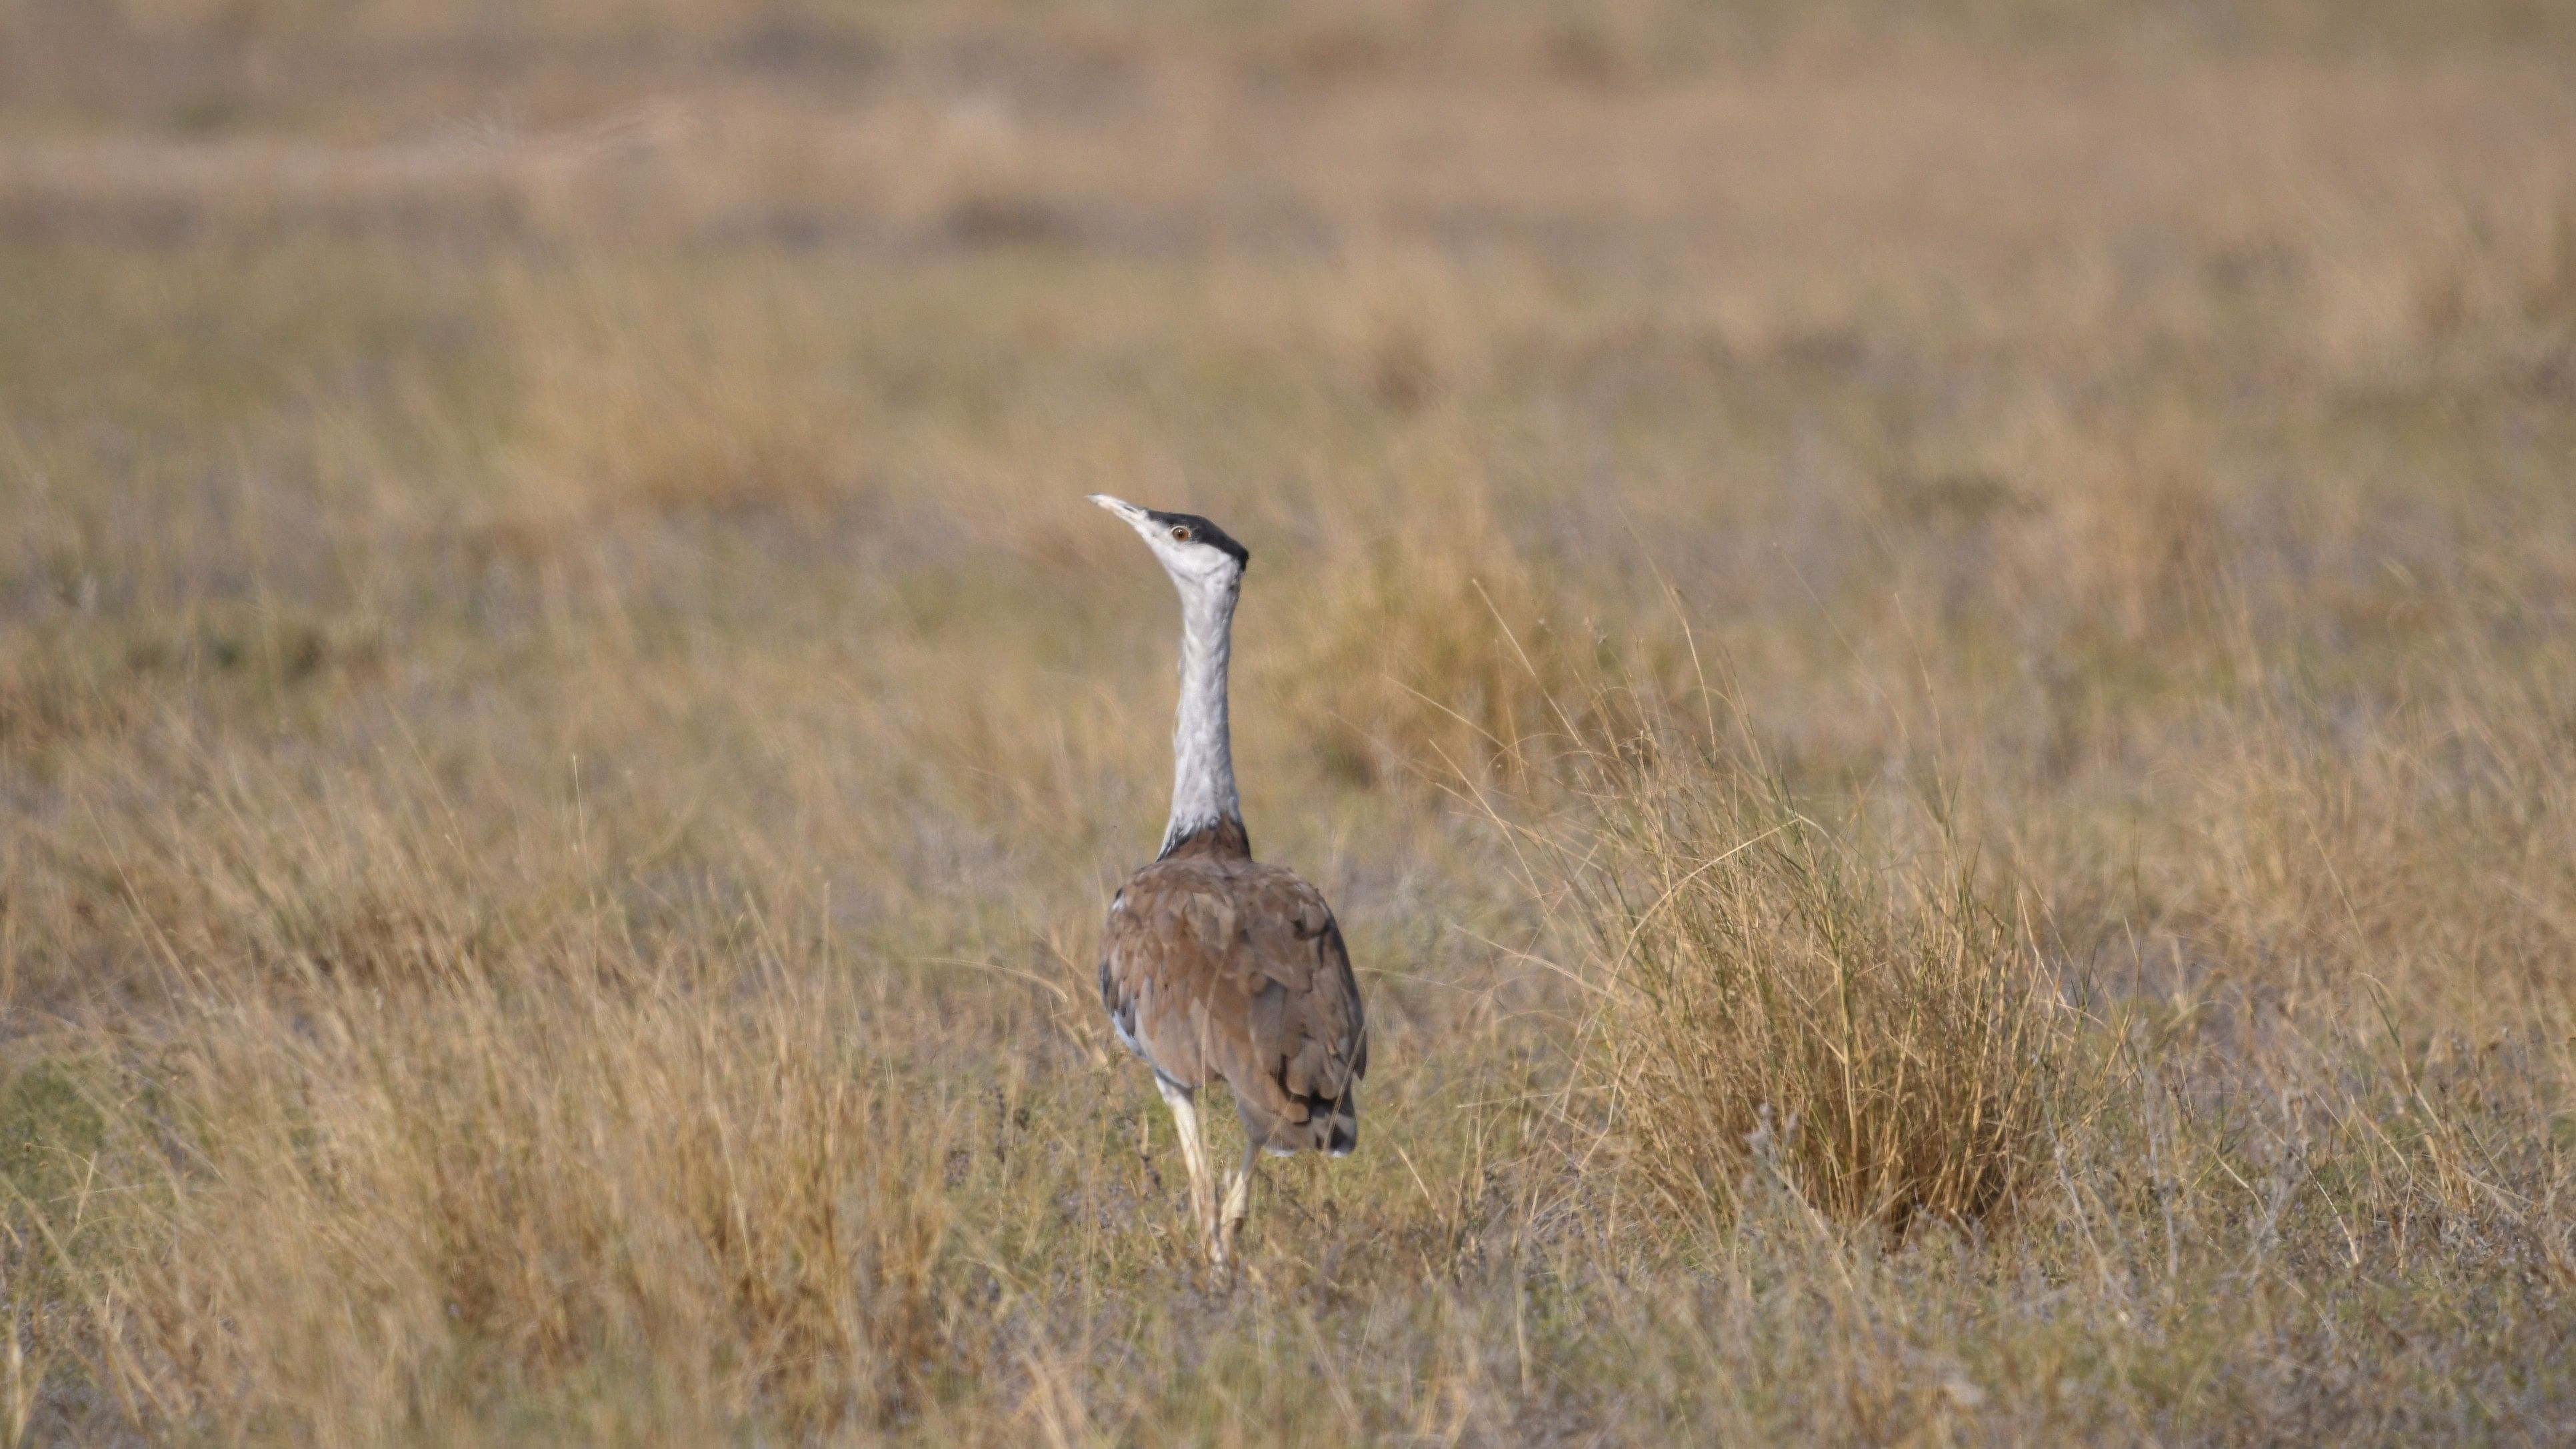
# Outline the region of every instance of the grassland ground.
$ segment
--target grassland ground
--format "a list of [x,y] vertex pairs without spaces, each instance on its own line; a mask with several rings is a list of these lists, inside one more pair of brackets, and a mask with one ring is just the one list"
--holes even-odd
[[[2576,19],[2549,5],[2027,5],[989,6],[139,3],[0,11],[0,1443],[2555,1442],[2576,1432],[2576,123]],[[1087,491],[1207,512],[1254,552],[1237,635],[1236,752],[1253,841],[1335,901],[1372,1011],[1359,1154],[1273,1170],[1230,1286],[1196,1262],[1171,1123],[1098,1012],[1090,956],[1107,896],[1158,839],[1169,766],[1173,601]]]

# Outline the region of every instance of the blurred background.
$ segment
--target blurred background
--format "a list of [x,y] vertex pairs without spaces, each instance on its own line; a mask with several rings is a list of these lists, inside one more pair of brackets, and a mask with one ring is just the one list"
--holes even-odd
[[[1066,1442],[1659,1440],[1683,1424],[1850,1439],[2382,1437],[2565,1430],[2576,872],[2576,9],[2550,0],[2074,0],[859,4],[808,0],[15,0],[0,9],[0,1132],[15,1337],[0,1430],[346,1443],[762,1433]],[[1695,1188],[1614,1173],[1639,1044],[1589,1013],[1601,915],[1559,915],[1589,859],[1526,849],[1599,801],[1553,762],[1703,709],[1817,820],[1946,822],[1861,851],[1860,880],[1948,847],[2088,1031],[2011,1251],[1853,1270],[1794,1226],[1637,1246]],[[1255,1298],[1191,1297],[1165,1126],[1088,1003],[1098,912],[1162,829],[1175,614],[1167,585],[1088,491],[1212,515],[1254,554],[1237,636],[1237,752],[1254,842],[1326,888],[1348,927],[1378,1033],[1370,1153],[1285,1184]],[[1697,1128],[1731,1224],[1750,1087]]]

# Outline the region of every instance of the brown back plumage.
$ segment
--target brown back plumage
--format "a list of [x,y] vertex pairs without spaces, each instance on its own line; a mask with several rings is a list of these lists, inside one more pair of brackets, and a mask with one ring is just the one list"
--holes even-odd
[[1239,823],[1227,821],[1177,842],[1158,861],[1139,870],[1111,903],[1099,966],[1102,997],[1123,1042],[1171,1084],[1195,1091],[1213,1077],[1227,1081],[1252,1140],[1275,1153],[1314,1149],[1341,1156],[1356,1144],[1355,1082],[1367,1069],[1367,1034],[1360,996],[1338,926],[1321,893],[1286,869],[1252,861]]

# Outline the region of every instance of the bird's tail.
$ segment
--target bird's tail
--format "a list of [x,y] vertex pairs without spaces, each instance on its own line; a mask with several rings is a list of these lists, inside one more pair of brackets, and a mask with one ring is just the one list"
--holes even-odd
[[1346,1088],[1343,1094],[1326,1113],[1322,1131],[1324,1149],[1329,1156],[1337,1158],[1349,1155],[1356,1146],[1358,1129],[1355,1085]]

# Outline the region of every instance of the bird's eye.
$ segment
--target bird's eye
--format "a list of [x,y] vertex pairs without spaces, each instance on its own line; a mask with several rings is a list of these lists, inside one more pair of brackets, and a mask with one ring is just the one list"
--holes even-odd
[[1183,525],[1176,525],[1171,530],[1171,536],[1174,540],[1186,542],[1190,540],[1191,534],[1189,528]]

